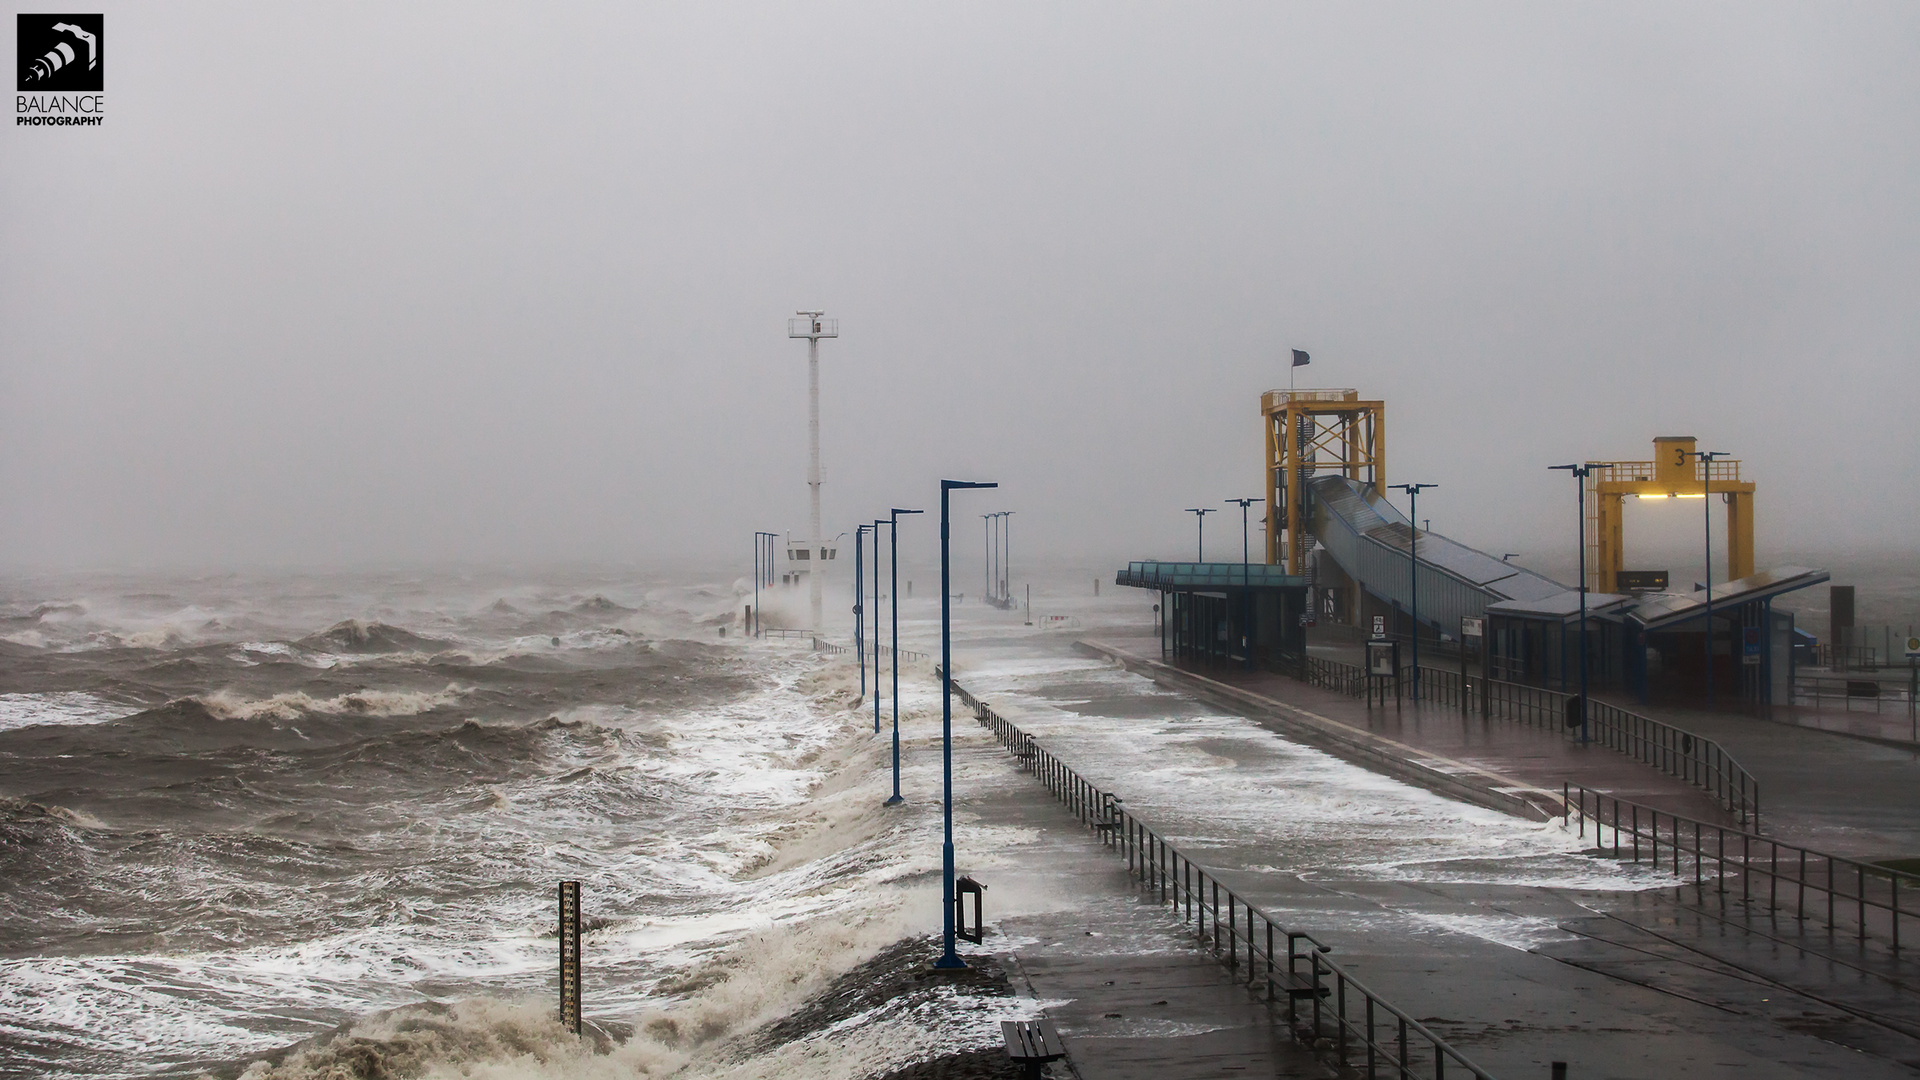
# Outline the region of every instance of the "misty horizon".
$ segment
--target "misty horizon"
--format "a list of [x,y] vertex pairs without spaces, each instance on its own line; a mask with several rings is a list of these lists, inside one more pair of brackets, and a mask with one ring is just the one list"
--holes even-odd
[[[1495,554],[1568,548],[1572,495],[1549,464],[1649,456],[1654,435],[1687,432],[1739,459],[1757,490],[1759,564],[1788,551],[1913,552],[1914,348],[1919,280],[1910,6],[1556,9],[1494,4],[1386,12],[1262,7],[711,10],[212,8],[109,7],[111,120],[97,130],[14,129],[0,166],[7,258],[0,281],[5,563],[19,570],[685,563],[748,546],[753,529],[805,534],[805,345],[783,336],[792,310],[825,307],[842,332],[820,349],[827,535],[898,505],[934,508],[941,476],[999,481],[1000,490],[956,508],[956,550],[967,551],[980,511],[1014,509],[1021,556],[1093,562],[1183,555],[1193,533],[1183,507],[1260,493],[1260,392],[1287,384],[1290,348],[1312,353],[1299,385],[1352,387],[1387,402],[1387,479],[1439,483],[1420,503],[1436,530]],[[1657,549],[1685,550],[1681,528],[1640,513],[1630,524]],[[938,541],[930,522],[912,533],[924,560]]]

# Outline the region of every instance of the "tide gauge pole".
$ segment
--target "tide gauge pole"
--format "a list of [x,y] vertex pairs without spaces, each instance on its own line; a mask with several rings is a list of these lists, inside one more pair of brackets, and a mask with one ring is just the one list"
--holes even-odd
[[944,953],[934,966],[938,969],[956,969],[968,966],[957,954],[954,917],[955,876],[955,857],[953,840],[951,727],[952,669],[951,659],[949,538],[950,532],[949,493],[955,489],[998,488],[997,482],[973,482],[942,479],[941,484],[941,653],[943,744],[943,899]]

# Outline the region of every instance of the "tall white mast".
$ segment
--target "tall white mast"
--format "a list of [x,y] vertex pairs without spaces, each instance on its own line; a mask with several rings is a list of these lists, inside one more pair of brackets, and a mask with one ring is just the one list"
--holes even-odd
[[820,502],[821,476],[819,430],[819,339],[837,337],[837,319],[823,319],[824,311],[797,311],[799,317],[789,320],[789,338],[805,337],[809,343],[809,457],[808,480],[810,495],[809,571],[810,630],[819,631],[822,627],[823,576],[825,568],[821,565],[827,554],[823,541]]

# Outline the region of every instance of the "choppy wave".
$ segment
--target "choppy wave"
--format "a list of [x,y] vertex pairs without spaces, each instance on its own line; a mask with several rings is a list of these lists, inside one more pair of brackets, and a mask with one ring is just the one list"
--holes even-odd
[[[911,819],[881,812],[876,762],[850,669],[795,649],[748,650],[672,633],[675,617],[594,596],[564,604],[480,605],[415,620],[332,620],[321,633],[271,633],[242,613],[210,641],[178,636],[160,648],[24,651],[0,684],[21,702],[63,701],[73,720],[0,732],[0,1073],[118,1076],[226,1064],[262,1077],[437,1072],[479,1075],[643,1075],[683,1067],[692,1075],[834,1075],[845,1054],[807,1034],[747,1053],[735,1044],[902,936],[898,904],[924,890],[931,852],[902,853],[889,833]],[[552,881],[585,882],[590,910],[592,1014],[634,1017],[635,1032],[586,1053],[551,1021]],[[91,702],[34,686],[88,681],[134,703],[82,723]],[[911,1023],[871,1047],[872,1060],[889,1063],[918,1037]],[[146,632],[93,624],[85,634]]]
[[310,714],[385,717],[407,717],[458,704],[469,691],[450,683],[445,689],[433,692],[415,691],[357,690],[327,698],[315,698],[301,691],[278,694],[265,699],[250,700],[226,691],[220,691],[196,698],[213,718],[248,720],[267,717],[291,721]]
[[327,630],[300,640],[297,645],[317,651],[333,651],[345,653],[417,652],[430,652],[449,647],[451,642],[424,636],[380,622],[364,622],[350,618],[337,623]]
[[43,693],[0,693],[0,731],[32,726],[94,724],[126,714],[130,710],[96,694],[79,691],[55,691]]

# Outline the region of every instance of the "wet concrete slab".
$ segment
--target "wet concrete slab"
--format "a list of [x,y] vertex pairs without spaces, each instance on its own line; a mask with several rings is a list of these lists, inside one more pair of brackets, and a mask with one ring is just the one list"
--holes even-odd
[[[1391,881],[1277,871],[1263,840],[1217,820],[1182,843],[1189,853],[1279,920],[1312,929],[1329,939],[1342,963],[1502,1077],[1546,1076],[1550,1061],[1570,1061],[1574,1077],[1670,1077],[1911,1076],[1920,1048],[1903,1031],[1899,1013],[1912,999],[1908,988],[1882,985],[1818,956],[1779,959],[1795,950],[1746,931],[1730,933],[1688,916],[1689,909],[1658,889],[1627,893],[1475,882]],[[1211,712],[1177,698],[1128,703],[1066,680],[1045,688],[1062,711],[1113,719],[1122,731],[1130,714],[1152,723],[1169,712]],[[1153,962],[1040,961],[1035,947],[1023,945],[1016,958],[1080,987],[1121,1000],[1120,983]],[[1552,929],[1549,939],[1502,943],[1470,931],[1479,919],[1516,913]],[[1150,1020],[1154,1001],[1178,1001],[1172,990],[1110,1010],[1089,1001],[1073,1022],[1084,1035],[1102,1037],[1098,1024],[1145,1006]],[[1158,918],[1179,934],[1178,916],[1133,890],[1134,903],[1149,923]],[[1769,979],[1807,983],[1798,993],[1756,993]],[[1130,1034],[1114,1032],[1117,1068],[1125,1068]],[[1647,931],[1680,941],[1649,950]],[[1231,751],[1222,746],[1223,775],[1232,772]],[[1258,1026],[1215,1039],[1248,1039]],[[1825,985],[1808,973],[1826,964]],[[1102,905],[1101,918],[1116,918],[1112,906]],[[1863,988],[1842,993],[1848,979]]]
[[986,901],[1017,892],[1022,913],[998,918],[989,908],[990,936],[962,953],[990,952],[1019,990],[1036,999],[1062,1035],[1070,1057],[1052,1073],[1092,1080],[1176,1080],[1223,1077],[1328,1078],[1336,1074],[1288,1036],[1263,1003],[1185,935],[1162,908],[1141,903],[1121,861],[995,745],[977,737],[978,729],[968,722],[965,741],[956,748],[956,767],[995,769],[1004,773],[992,787],[959,797],[955,811],[973,825],[1039,830],[1036,838],[994,858]]
[[1763,785],[1765,830],[1791,842],[1846,856],[1871,860],[1920,857],[1920,748],[1894,746],[1743,714],[1635,705],[1643,713],[1716,740]]
[[[1554,728],[1507,719],[1484,719],[1429,702],[1374,703],[1309,685],[1284,675],[1223,666],[1178,665],[1161,661],[1157,639],[1106,637],[1083,643],[1155,679],[1184,679],[1185,687],[1291,736],[1312,739],[1318,730],[1379,746],[1388,756],[1430,764],[1435,770],[1488,792],[1525,792],[1536,805],[1556,805],[1566,785],[1582,786],[1708,822],[1734,822],[1724,809],[1698,789],[1598,744],[1582,744]],[[1228,698],[1219,693],[1223,687],[1252,697]],[[1511,803],[1487,802],[1497,808],[1512,809]],[[1435,788],[1458,798],[1463,792]],[[1327,747],[1343,757],[1341,745]],[[1402,777],[1419,784],[1417,774]]]

